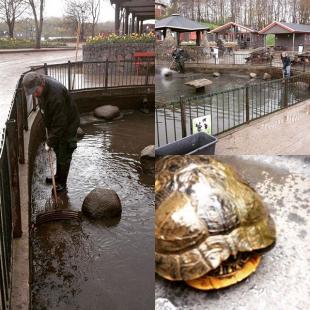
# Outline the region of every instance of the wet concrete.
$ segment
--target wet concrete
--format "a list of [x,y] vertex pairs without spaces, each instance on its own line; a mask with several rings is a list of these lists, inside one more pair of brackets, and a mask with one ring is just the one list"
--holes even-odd
[[[22,73],[30,69],[31,66],[39,65],[43,65],[45,61],[47,64],[57,63],[62,63],[71,60],[71,61],[75,60],[75,50],[70,50],[68,51],[53,51],[45,52],[47,51],[33,53],[30,51],[25,51],[22,53],[13,53],[1,54],[0,59],[0,71],[1,75],[0,90],[0,96],[1,100],[0,105],[0,133],[4,127],[9,111],[18,79]],[[81,58],[81,51],[78,52],[78,60],[82,59]]]
[[223,155],[239,155],[244,154],[253,155],[257,154],[276,155],[310,155],[310,99],[284,110],[280,111],[248,124],[222,135],[218,136],[218,141],[216,147],[216,154]]
[[264,255],[261,263],[256,272],[243,282],[225,289],[214,291],[204,292],[193,289],[182,282],[170,282],[156,276],[155,290],[156,310],[171,309],[193,310],[222,309],[230,310],[235,309],[250,309],[257,310],[308,309],[310,305],[310,291],[308,281],[308,275],[310,271],[310,237],[308,232],[309,228],[310,182],[310,158],[301,156],[292,157],[266,156],[217,156],[221,160],[231,164],[258,192],[262,197],[275,221],[277,230],[277,242],[274,248]]
[[[32,293],[32,309],[154,309],[154,240],[153,233],[154,187],[154,176],[143,173],[139,158],[140,151],[147,145],[152,144],[154,139],[154,114],[143,114],[138,111],[125,111],[122,119],[111,122],[100,121],[88,116],[82,116],[82,128],[86,134],[79,143],[74,155],[68,181],[68,202],[63,199],[64,206],[74,210],[80,210],[85,196],[96,186],[102,186],[115,190],[119,196],[123,207],[122,216],[112,221],[94,221],[83,217],[82,221],[63,221],[47,223],[34,229],[32,237],[33,274]],[[51,194],[51,187],[44,184],[45,176],[49,174],[46,154],[41,146],[36,159],[32,194],[33,219],[48,206],[47,201]]]

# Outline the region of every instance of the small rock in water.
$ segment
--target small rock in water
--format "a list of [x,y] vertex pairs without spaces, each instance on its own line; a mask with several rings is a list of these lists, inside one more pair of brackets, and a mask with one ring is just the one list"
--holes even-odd
[[218,72],[214,72],[213,75],[213,77],[219,77],[221,74]]
[[112,120],[113,119],[120,116],[120,111],[118,107],[116,106],[108,105],[104,105],[99,107],[94,110],[94,115],[99,118],[103,118],[108,120]]
[[171,69],[167,68],[162,68],[161,71],[161,75],[166,78],[171,77],[173,73],[173,71]]
[[78,127],[77,132],[77,136],[78,138],[82,138],[85,134],[85,133],[82,128]]
[[155,169],[155,161],[154,163],[155,157],[155,145],[149,145],[142,150],[140,156],[140,160],[142,167],[143,171],[146,173],[151,172],[149,173],[153,173]]
[[82,212],[86,215],[92,218],[98,219],[103,218],[108,218],[118,216],[120,216],[122,209],[121,203],[119,198],[116,192],[112,190],[101,187],[97,187],[89,193],[85,198],[83,202],[82,208]]
[[250,78],[256,78],[257,76],[257,74],[252,72],[249,74]]
[[263,80],[267,80],[271,79],[271,75],[270,74],[265,72],[263,76]]

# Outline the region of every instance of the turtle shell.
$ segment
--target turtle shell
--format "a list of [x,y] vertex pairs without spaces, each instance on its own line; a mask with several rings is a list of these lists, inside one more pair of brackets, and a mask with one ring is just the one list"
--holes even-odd
[[275,226],[273,221],[259,196],[231,167],[218,161],[211,157],[201,156],[167,156],[156,161],[156,172],[155,191],[156,195],[155,230],[155,248],[156,272],[163,277],[170,280],[192,280],[200,277],[215,269],[231,256],[236,256],[238,252],[248,252],[266,248],[275,242]]

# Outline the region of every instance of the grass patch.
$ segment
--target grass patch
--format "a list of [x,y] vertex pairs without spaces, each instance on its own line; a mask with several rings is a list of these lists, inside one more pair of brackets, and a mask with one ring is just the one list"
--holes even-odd
[[[0,38],[0,49],[17,49],[30,48],[34,48],[35,46],[35,41],[33,40],[18,39],[14,38],[13,39],[7,38]],[[41,43],[41,47],[50,48],[65,47],[67,43],[56,41],[42,41]]]

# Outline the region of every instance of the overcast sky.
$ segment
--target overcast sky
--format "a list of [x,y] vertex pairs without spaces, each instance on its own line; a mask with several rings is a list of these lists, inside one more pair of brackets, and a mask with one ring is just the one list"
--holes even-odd
[[[62,17],[65,11],[65,1],[63,0],[46,0],[45,2],[46,6],[45,7],[44,16],[50,17],[53,16],[58,17]],[[101,2],[101,8],[100,13],[99,22],[112,21],[114,21],[114,9],[110,2],[110,0],[105,0]]]

